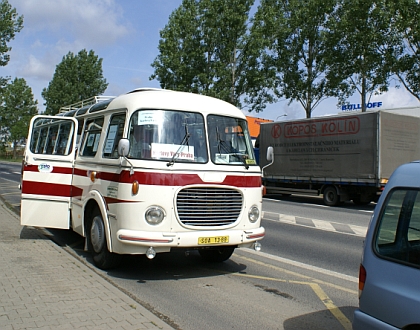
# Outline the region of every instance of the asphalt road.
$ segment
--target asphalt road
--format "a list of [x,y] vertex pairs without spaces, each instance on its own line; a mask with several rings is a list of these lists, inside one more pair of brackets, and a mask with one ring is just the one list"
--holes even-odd
[[[106,272],[97,270],[106,279],[179,329],[253,329],[257,328],[272,329],[350,329],[353,312],[357,305],[357,277],[364,235],[374,205],[361,208],[350,204],[337,208],[323,207],[321,199],[291,196],[285,199],[265,199],[263,203],[263,225],[268,233],[262,242],[263,250],[259,253],[246,249],[237,249],[231,259],[221,264],[205,264],[195,251],[186,254],[182,251],[159,255],[151,261],[142,256],[128,256],[120,269]],[[0,196],[11,204],[18,213],[20,197],[18,186],[20,179],[20,164],[0,163]],[[47,235],[65,249],[71,250],[75,257],[90,264],[90,256],[83,251],[83,238],[69,231],[63,230],[48,230]]]

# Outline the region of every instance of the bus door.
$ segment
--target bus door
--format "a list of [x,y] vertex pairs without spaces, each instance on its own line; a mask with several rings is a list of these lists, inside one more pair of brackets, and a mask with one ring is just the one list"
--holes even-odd
[[39,227],[68,229],[70,225],[70,203],[72,192],[73,167],[76,149],[77,127],[77,122],[74,118],[54,116],[35,116],[30,122],[29,133],[24,156],[21,187],[22,191],[21,206],[21,225]]

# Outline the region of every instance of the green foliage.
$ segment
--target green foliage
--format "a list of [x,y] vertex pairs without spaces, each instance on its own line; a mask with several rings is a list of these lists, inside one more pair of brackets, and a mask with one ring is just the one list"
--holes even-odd
[[[6,54],[12,49],[8,44],[9,42],[14,39],[16,33],[18,33],[22,29],[23,25],[23,16],[18,16],[16,9],[11,7],[7,0],[1,0],[0,3],[0,66],[6,66],[10,59],[10,55]],[[4,85],[7,81],[7,78],[0,77],[0,87]]]
[[392,16],[392,20],[393,34],[395,42],[392,48],[389,49],[386,61],[392,73],[396,74],[403,86],[415,97],[420,101],[420,4],[415,0],[393,0],[387,2],[388,5],[387,10]]
[[[283,97],[291,101],[297,101],[302,105],[309,119],[313,110],[324,98],[340,95],[339,83],[331,84],[325,77],[328,67],[325,63],[325,59],[328,55],[325,48],[326,44],[324,31],[329,16],[333,10],[336,0],[328,0],[324,1],[312,0],[305,1],[297,0],[284,1],[280,0],[262,0],[252,21],[253,25],[251,29],[250,37],[252,44],[253,53],[250,53],[249,60],[253,62],[252,66],[265,73],[260,78],[256,72],[251,72],[253,76],[249,79],[257,79],[259,83],[253,84],[257,87],[251,97],[259,98],[261,102],[272,102],[278,98]],[[267,87],[271,90],[272,94],[267,91]]]
[[103,76],[102,67],[102,60],[95,55],[93,49],[87,52],[84,48],[76,56],[70,51],[56,67],[54,75],[47,88],[43,88],[42,95],[45,100],[46,109],[45,114],[49,114],[53,115],[58,113],[60,108],[63,106],[75,103],[89,98],[96,95],[101,95],[106,89],[108,84]]
[[194,92],[218,97],[241,107],[248,107],[249,111],[262,111],[267,105],[281,98],[300,103],[309,118],[314,109],[326,98],[336,97],[341,105],[349,95],[359,92],[363,109],[372,95],[387,91],[391,80],[397,76],[405,88],[420,100],[420,4],[415,0],[262,0],[253,18],[248,19],[253,0],[183,0],[182,5],[173,12],[166,27],[162,30],[158,56],[152,64],[155,70],[150,79],[158,79],[163,88]]
[[25,79],[21,78],[16,78],[4,87],[2,95],[2,102],[0,106],[0,122],[1,132],[4,137],[6,137],[7,141],[12,142],[14,146],[14,159],[16,156],[16,147],[18,142],[26,138],[28,134],[29,123],[31,118],[38,113],[37,102],[34,98],[31,88],[27,86]]
[[23,16],[18,16],[16,9],[11,7],[7,0],[2,0],[0,3],[0,66],[6,66],[9,60],[10,60],[10,56],[6,53],[12,49],[6,44],[15,38],[15,33],[19,32],[23,26]]
[[246,34],[249,12],[254,0],[183,0],[182,4],[171,15],[167,24],[160,34],[159,49],[160,53],[152,64],[155,70],[150,79],[157,79],[163,88],[199,93],[220,98],[237,106],[241,106],[240,98],[245,92],[241,78],[248,69],[244,65],[242,53],[245,46],[244,42]]
[[395,36],[392,26],[392,16],[386,6],[387,0],[340,0],[328,24],[329,55],[328,62],[332,69],[326,77],[331,81],[342,81],[352,92],[357,91],[361,97],[362,111],[366,111],[366,104],[370,96],[374,93],[379,94],[388,90],[389,80],[391,73],[385,61],[395,43]]

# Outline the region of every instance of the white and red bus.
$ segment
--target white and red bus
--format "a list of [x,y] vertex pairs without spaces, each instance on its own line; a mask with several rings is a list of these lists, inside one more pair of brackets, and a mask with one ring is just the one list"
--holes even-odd
[[220,262],[228,259],[236,247],[252,247],[258,250],[265,231],[261,224],[262,190],[260,169],[256,162],[245,116],[235,107],[221,100],[196,94],[155,89],[138,89],[123,95],[80,107],[68,107],[69,111],[55,116],[36,115],[31,121],[23,166],[21,212],[21,225],[38,227],[71,229],[86,238],[86,246],[92,254],[97,267],[105,269],[117,266],[123,254],[144,254],[149,258],[176,248],[197,249],[204,260]]

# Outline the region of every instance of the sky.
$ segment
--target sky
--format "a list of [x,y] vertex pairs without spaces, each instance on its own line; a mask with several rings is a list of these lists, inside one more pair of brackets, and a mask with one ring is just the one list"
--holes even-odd
[[[158,81],[149,79],[153,72],[151,64],[158,54],[159,31],[164,28],[171,13],[182,4],[182,0],[29,0],[8,0],[12,7],[16,8],[18,14],[24,17],[24,27],[8,45],[13,49],[9,52],[11,59],[7,66],[0,68],[0,76],[9,76],[13,78],[24,78],[32,90],[41,112],[45,109],[44,100],[41,95],[42,89],[47,87],[53,76],[56,67],[69,51],[76,55],[81,49],[92,50],[102,59],[103,74],[109,84],[104,96],[117,96],[141,87],[161,88]],[[266,119],[283,120],[305,118],[305,112],[299,103],[288,104],[288,100],[282,100],[269,106],[264,111],[257,113],[244,111],[244,114]],[[383,109],[415,106],[420,106],[419,102],[402,88],[398,89],[392,86],[388,93],[372,97],[370,102],[381,102]],[[341,112],[336,99],[332,98],[324,101],[313,111],[312,117],[336,114]],[[355,95],[348,100],[352,104],[360,103],[359,97]]]

